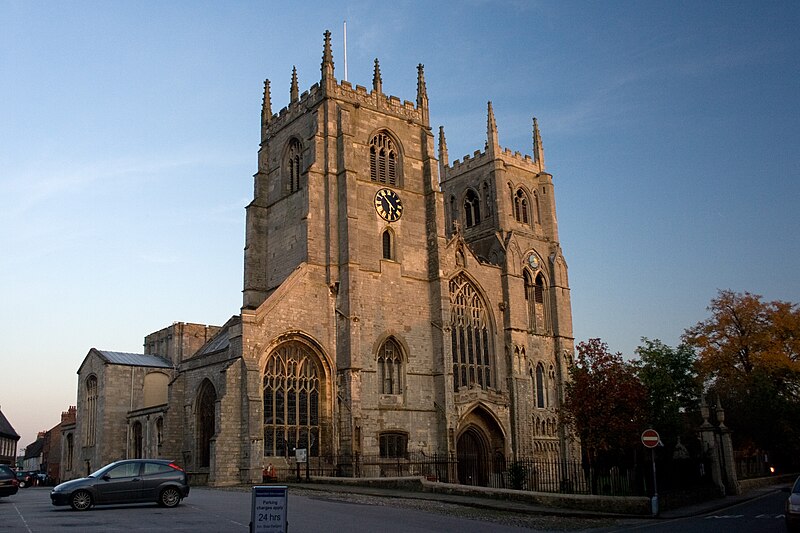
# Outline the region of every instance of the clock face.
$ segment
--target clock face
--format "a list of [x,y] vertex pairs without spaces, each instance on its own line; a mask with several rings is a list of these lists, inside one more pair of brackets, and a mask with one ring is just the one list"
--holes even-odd
[[531,254],[528,258],[528,262],[531,267],[535,269],[538,268],[539,265],[537,256],[535,254]]
[[375,207],[378,214],[385,220],[391,222],[397,221],[401,217],[403,208],[402,203],[398,194],[392,190],[387,188],[379,189],[375,196]]

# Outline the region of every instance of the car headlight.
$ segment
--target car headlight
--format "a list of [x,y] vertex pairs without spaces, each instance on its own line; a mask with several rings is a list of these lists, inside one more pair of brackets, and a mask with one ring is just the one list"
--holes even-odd
[[795,513],[800,513],[800,501],[797,502],[789,501],[787,503],[787,508],[788,512]]

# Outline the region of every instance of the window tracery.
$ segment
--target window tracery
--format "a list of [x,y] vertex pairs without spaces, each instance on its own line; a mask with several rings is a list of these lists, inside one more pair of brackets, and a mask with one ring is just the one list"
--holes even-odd
[[478,224],[481,220],[480,209],[480,200],[477,193],[473,189],[469,189],[466,194],[464,203],[465,215],[465,226],[468,228]]
[[319,456],[320,422],[320,372],[316,356],[309,347],[298,341],[289,341],[278,347],[269,357],[264,370],[263,381],[264,427],[264,456],[287,456],[296,448],[306,448],[310,456]]
[[380,132],[372,137],[369,144],[370,158],[370,180],[391,185],[399,185],[398,152],[394,142],[388,134],[384,132]]
[[454,389],[466,388],[476,385],[487,389],[492,386],[493,351],[488,312],[479,293],[463,272],[451,280],[449,286],[451,313],[451,339]]
[[521,188],[516,191],[513,199],[514,203],[514,215],[517,222],[528,224],[529,220],[528,209],[528,200],[527,195]]
[[399,345],[395,339],[390,337],[380,347],[377,360],[381,394],[402,394],[403,390],[403,376],[404,362],[401,350]]
[[300,188],[300,176],[302,169],[302,147],[299,140],[295,139],[292,139],[289,144],[286,160],[286,171],[288,183],[288,188],[290,193],[297,192]]

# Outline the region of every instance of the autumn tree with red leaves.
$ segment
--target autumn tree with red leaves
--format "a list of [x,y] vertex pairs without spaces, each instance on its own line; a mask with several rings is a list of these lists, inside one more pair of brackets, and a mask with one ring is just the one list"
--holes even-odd
[[572,426],[580,438],[585,457],[591,465],[602,461],[618,462],[626,457],[630,457],[630,452],[640,445],[640,434],[645,427],[648,402],[646,389],[638,378],[632,365],[625,362],[619,353],[614,354],[609,351],[607,344],[597,338],[576,345],[577,357],[570,369],[570,380],[566,386],[566,396],[561,414],[563,422]]

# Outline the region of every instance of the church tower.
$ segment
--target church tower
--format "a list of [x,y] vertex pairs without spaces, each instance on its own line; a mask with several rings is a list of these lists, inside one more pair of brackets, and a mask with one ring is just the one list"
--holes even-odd
[[[242,339],[245,358],[249,357],[262,390],[251,392],[264,398],[264,456],[283,456],[290,447],[306,447],[319,454],[374,453],[413,446],[430,451],[445,447],[442,417],[435,405],[435,390],[443,391],[442,302],[438,252],[444,244],[444,219],[423,65],[417,67],[417,93],[414,103],[384,93],[379,61],[375,59],[372,90],[335,79],[329,32],[325,32],[320,81],[299,95],[297,71],[292,72],[289,105],[276,114],[271,113],[271,82],[265,82],[258,170],[255,176],[254,198],[247,210]],[[303,369],[304,396],[285,388],[287,367]]]
[[486,148],[450,165],[443,127],[439,131],[439,153],[449,235],[460,234],[482,263],[496,266],[501,269],[503,304],[503,336],[509,372],[508,381],[515,454],[553,459],[566,456],[569,445],[567,437],[558,423],[557,410],[563,398],[563,385],[574,349],[567,267],[560,246],[555,205],[553,178],[545,169],[543,147],[537,119],[533,118],[533,157],[501,148],[492,103],[488,102]]

